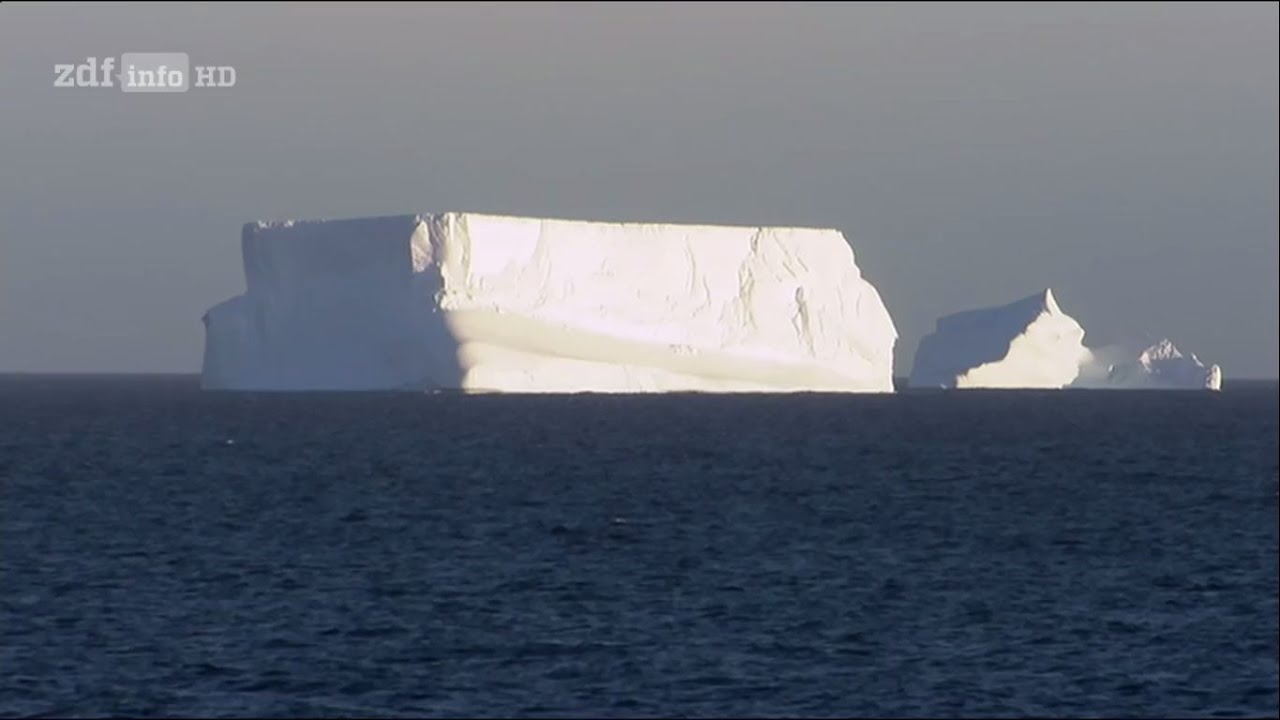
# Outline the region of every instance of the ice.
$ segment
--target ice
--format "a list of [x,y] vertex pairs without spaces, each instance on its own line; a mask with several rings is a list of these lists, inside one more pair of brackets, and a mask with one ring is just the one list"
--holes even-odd
[[824,229],[590,222],[459,213],[344,220],[247,224],[241,237],[247,292],[211,308],[205,315],[206,344],[202,382],[205,388],[252,390],[450,390],[516,392],[813,391],[892,392],[892,352],[898,333],[875,288],[862,277],[850,246],[838,230]]
[[1205,366],[1194,354],[1184,355],[1169,339],[1163,339],[1140,351],[1132,350],[1133,346],[1115,345],[1091,351],[1074,386],[1088,388],[1221,390],[1222,372],[1218,365]]
[[1194,355],[1185,355],[1166,338],[1141,350],[1142,345],[1124,344],[1091,349],[1083,346],[1084,329],[1060,308],[1050,288],[1008,305],[958,313],[938,319],[936,330],[920,342],[909,383],[911,387],[966,388],[1006,388],[1221,389],[1221,369],[1216,365],[1207,367]]
[[1078,322],[1062,311],[1050,288],[1004,306],[966,311],[942,317],[937,322],[935,331],[923,338],[917,351],[909,381],[910,387],[961,388],[1062,388],[1072,383],[1087,352],[1082,343],[1084,331]]

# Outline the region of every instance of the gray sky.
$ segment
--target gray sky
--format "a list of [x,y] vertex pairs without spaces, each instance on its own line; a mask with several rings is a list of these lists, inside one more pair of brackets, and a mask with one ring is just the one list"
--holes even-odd
[[[204,341],[199,317],[208,306],[243,290],[238,231],[245,220],[353,216],[456,210],[593,219],[824,226],[843,230],[898,326],[897,372],[907,373],[919,339],[941,314],[1011,301],[1047,286],[1086,329],[1086,345],[1165,335],[1236,378],[1278,375],[1278,4],[1163,4],[549,5],[18,5],[0,4],[0,371],[198,371]],[[239,73],[235,88],[152,95],[53,87],[53,65],[137,51],[187,52],[193,64],[234,65]]]

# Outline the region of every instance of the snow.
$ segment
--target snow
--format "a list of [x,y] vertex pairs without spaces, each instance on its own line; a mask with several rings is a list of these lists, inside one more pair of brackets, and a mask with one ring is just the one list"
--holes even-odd
[[917,351],[909,381],[910,387],[963,388],[1063,388],[1076,379],[1080,364],[1087,352],[1082,344],[1084,330],[1075,320],[1061,310],[1051,290],[1047,289],[1004,306],[965,311],[940,318],[933,333],[923,338]]
[[1194,354],[1184,355],[1169,339],[1163,339],[1140,351],[1134,351],[1120,345],[1093,350],[1082,366],[1081,375],[1073,386],[1088,388],[1137,389],[1172,389],[1221,390],[1222,370],[1217,364],[1206,367]]
[[445,213],[347,220],[249,223],[241,234],[247,292],[211,308],[205,315],[206,344],[202,382],[209,389],[272,390],[450,390],[513,392],[817,391],[892,392],[891,365],[897,331],[876,289],[863,278],[844,235],[830,229],[588,222],[461,213]]

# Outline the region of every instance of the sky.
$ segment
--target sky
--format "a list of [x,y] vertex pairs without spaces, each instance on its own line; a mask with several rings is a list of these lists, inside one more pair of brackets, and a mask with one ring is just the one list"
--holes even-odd
[[[777,4],[608,4],[0,4],[0,372],[199,372],[205,308],[244,290],[238,233],[246,220],[350,217],[455,210],[584,219],[833,227],[842,231],[897,324],[896,373],[907,375],[918,341],[942,314],[1010,302],[1050,286],[1063,309],[1084,325],[1087,345],[1166,337],[1237,378],[1275,378],[1278,366],[1278,7],[1277,3]],[[192,64],[234,66],[236,86],[174,94],[121,93],[118,89],[53,87],[55,65],[128,52],[186,52]]]

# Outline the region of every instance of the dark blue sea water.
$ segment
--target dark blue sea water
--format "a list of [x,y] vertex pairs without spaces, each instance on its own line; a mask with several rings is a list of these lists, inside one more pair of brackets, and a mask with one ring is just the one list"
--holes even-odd
[[0,377],[0,714],[18,715],[702,716],[706,715],[1229,716],[1277,714],[1277,389],[1275,384],[1230,387],[1220,394],[1133,392],[981,392],[884,396],[504,396],[206,394],[188,377],[52,378]]

